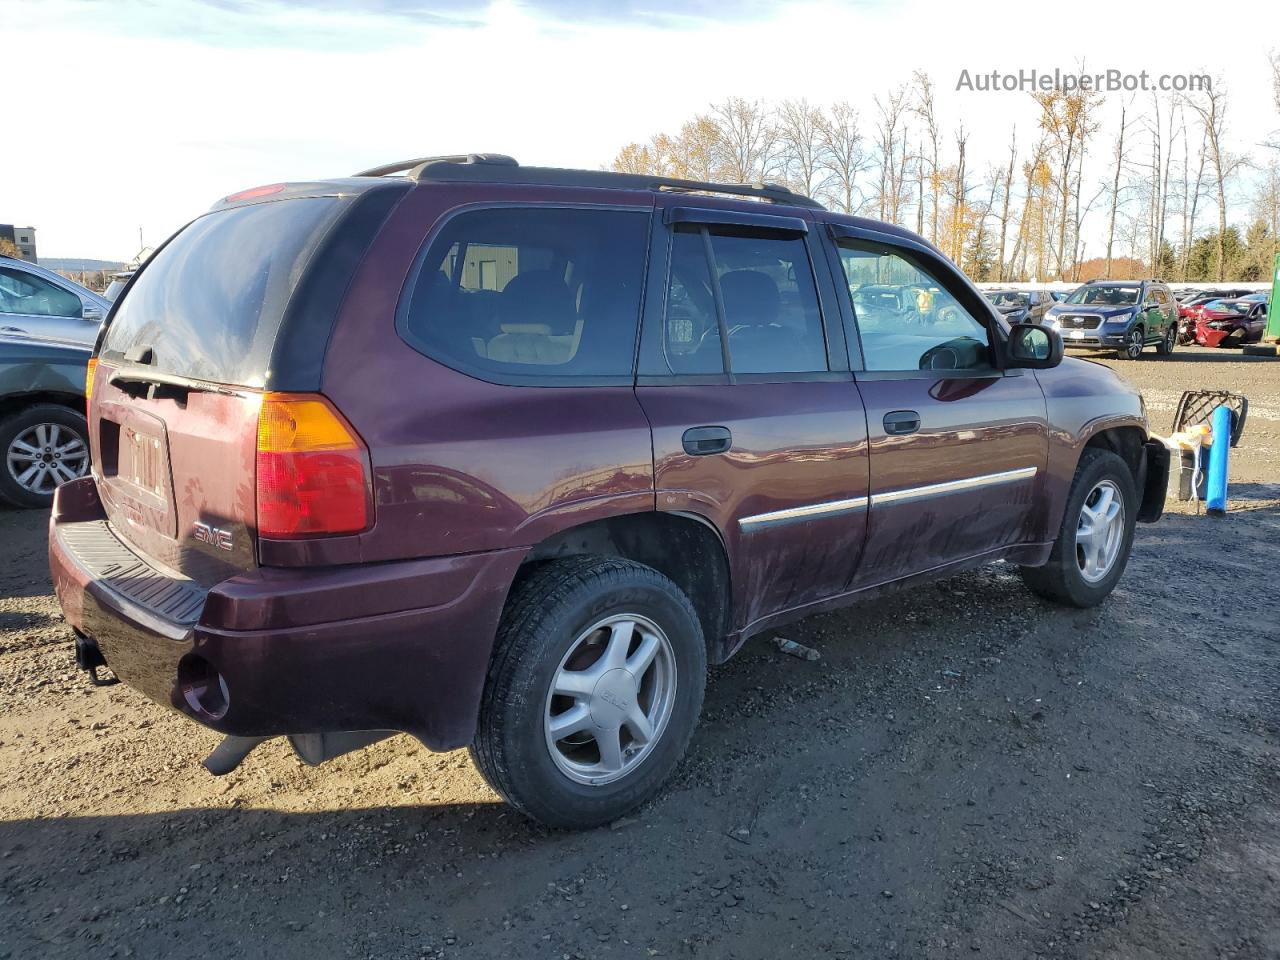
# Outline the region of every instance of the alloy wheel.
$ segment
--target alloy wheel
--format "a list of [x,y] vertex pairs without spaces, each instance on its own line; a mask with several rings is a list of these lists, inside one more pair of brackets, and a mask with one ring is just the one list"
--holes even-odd
[[84,438],[67,426],[55,423],[37,423],[16,436],[11,442],[6,453],[6,463],[8,471],[17,484],[28,492],[43,496],[51,494],[56,487],[63,483],[85,475],[88,469],[89,453]]
[[1082,576],[1088,583],[1096,583],[1104,579],[1114,566],[1124,540],[1125,520],[1123,497],[1117,485],[1111,480],[1104,479],[1094,486],[1082,504],[1078,521],[1075,541],[1077,562]]
[[1134,329],[1129,333],[1126,344],[1126,353],[1130,359],[1138,359],[1141,355],[1144,343],[1144,335],[1142,329]]
[[574,641],[556,669],[544,710],[544,734],[549,753],[560,771],[576,782],[595,786],[609,784],[629,774],[648,757],[664,732],[673,710],[677,682],[674,650],[664,631],[649,619],[633,614],[618,614],[595,623]]

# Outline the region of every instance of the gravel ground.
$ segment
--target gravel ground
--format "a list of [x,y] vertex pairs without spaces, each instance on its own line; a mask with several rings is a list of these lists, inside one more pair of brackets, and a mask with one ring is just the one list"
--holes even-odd
[[93,689],[77,672],[45,571],[43,515],[0,512],[0,958],[173,956],[434,958],[863,957],[1280,957],[1280,595],[1272,581],[1280,536],[1280,362],[1243,360],[1225,352],[1192,350],[1115,367],[1144,389],[1155,429],[1165,428],[1183,387],[1229,387],[1253,399],[1247,433],[1232,462],[1231,514],[1212,520],[1177,504],[1159,525],[1140,527],[1130,568],[1111,600],[1093,611],[1070,611],[1038,602],[1003,564],[789,627],[785,635],[823,652],[816,664],[781,656],[762,637],[711,678],[703,723],[669,791],[633,818],[587,834],[550,833],[509,812],[484,785],[462,752],[434,756],[402,736],[312,770],[271,742],[228,777],[214,780],[197,766],[216,738],[121,686]]

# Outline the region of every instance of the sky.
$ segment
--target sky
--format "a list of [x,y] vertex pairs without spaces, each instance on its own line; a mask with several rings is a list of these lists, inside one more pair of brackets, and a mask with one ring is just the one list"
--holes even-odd
[[[259,184],[348,174],[384,162],[425,155],[488,151],[512,154],[523,164],[605,167],[623,144],[671,129],[724,97],[852,101],[871,134],[875,95],[908,80],[916,68],[932,74],[945,129],[962,121],[969,132],[970,168],[979,174],[1005,154],[1012,124],[1025,144],[1035,136],[1036,109],[1027,93],[957,91],[961,71],[1085,69],[1213,74],[1229,91],[1228,131],[1232,149],[1265,160],[1263,142],[1280,124],[1272,99],[1267,48],[1280,45],[1274,3],[1232,3],[1232,20],[1207,25],[1224,39],[1205,42],[1206,6],[1177,0],[1158,5],[1083,0],[1070,6],[1007,1],[933,4],[910,0],[721,3],[710,0],[523,0],[0,0],[0,25],[11,124],[0,139],[0,222],[36,226],[40,256],[129,260],[143,241],[153,246],[221,196]],[[1091,148],[1086,180],[1104,178],[1122,94],[1111,94],[1104,108],[1104,130]]]

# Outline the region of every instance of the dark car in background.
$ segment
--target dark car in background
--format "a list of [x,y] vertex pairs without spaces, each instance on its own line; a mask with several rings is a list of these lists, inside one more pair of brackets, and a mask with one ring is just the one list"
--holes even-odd
[[1032,591],[1080,608],[1103,602],[1124,572],[1136,524],[1162,513],[1169,457],[1149,436],[1141,397],[1110,369],[1063,356],[1059,334],[1036,324],[1008,325],[937,247],[897,226],[832,212],[782,187],[724,185],[618,173],[524,167],[505,157],[474,155],[389,165],[351,178],[255,188],[227,198],[188,224],[146,262],[118,302],[101,345],[89,408],[94,474],[59,488],[49,530],[51,574],[85,666],[101,663],[154,700],[228,736],[205,764],[226,773],[264,738],[284,735],[310,764],[402,731],[437,751],[467,746],[485,779],[516,808],[552,826],[583,827],[610,821],[655,794],[684,753],[700,713],[708,663],[724,662],[750,637],[802,616],[1003,557],[1017,565]]
[[1265,297],[1246,297],[1242,298],[1213,300],[1203,304],[1196,319],[1195,341],[1202,346],[1219,347],[1238,347],[1246,343],[1260,342],[1265,330],[1267,315],[1267,305]]
[[90,355],[89,347],[0,333],[0,465],[0,501],[20,507],[49,507],[56,486],[87,474],[89,466],[88,432],[84,415],[86,370]]
[[1045,314],[1056,301],[1048,290],[992,289],[983,293],[1009,323],[1027,322],[1038,323],[1042,321]]
[[1158,354],[1167,355],[1173,351],[1178,335],[1177,305],[1172,293],[1165,284],[1155,281],[1105,281],[1090,281],[1074,291],[1063,301],[1049,309],[1044,322],[1060,332],[1067,347],[1113,350],[1119,359],[1138,360],[1146,346],[1154,345]]

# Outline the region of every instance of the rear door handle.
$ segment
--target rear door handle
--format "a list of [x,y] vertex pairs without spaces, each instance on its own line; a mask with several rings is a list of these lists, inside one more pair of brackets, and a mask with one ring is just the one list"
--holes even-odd
[[687,429],[682,436],[683,449],[686,453],[693,456],[700,456],[716,454],[727,452],[732,444],[732,437],[729,429],[722,426],[702,426]]
[[883,419],[883,424],[886,434],[893,435],[907,435],[917,432],[920,427],[920,418],[917,411],[903,410],[887,412]]

